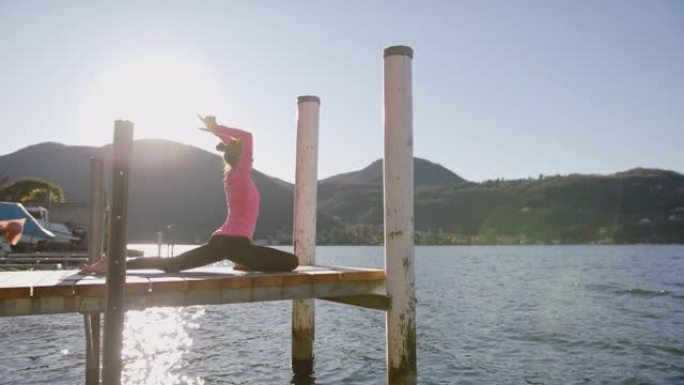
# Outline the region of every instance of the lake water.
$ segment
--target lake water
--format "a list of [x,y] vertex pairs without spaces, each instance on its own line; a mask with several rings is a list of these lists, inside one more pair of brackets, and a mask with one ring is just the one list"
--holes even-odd
[[[418,378],[420,384],[684,384],[684,246],[608,246],[416,247]],[[291,384],[290,355],[290,301],[181,308],[160,308],[126,313],[123,380],[125,384]],[[84,372],[84,337],[82,316],[75,314],[62,315],[0,318],[0,384],[82,384]],[[318,301],[316,307],[315,374],[308,384],[385,384],[385,333],[383,312]],[[318,247],[317,263],[353,266],[383,267],[382,247]],[[145,247],[148,255],[156,253],[156,247]]]

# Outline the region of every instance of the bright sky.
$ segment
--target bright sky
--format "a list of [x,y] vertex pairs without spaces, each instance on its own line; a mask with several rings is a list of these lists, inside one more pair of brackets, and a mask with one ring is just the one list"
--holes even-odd
[[137,138],[165,138],[213,151],[215,140],[200,131],[196,113],[216,114],[220,123],[242,127],[255,133],[255,168],[290,182],[294,179],[297,95],[316,94],[322,99],[319,141],[319,178],[359,169],[382,156],[382,50],[394,44],[413,47],[414,154],[445,166],[469,180],[528,177],[540,174],[611,173],[639,166],[684,171],[684,1],[366,1],[151,1],[129,2],[0,0],[0,156],[45,141],[98,146],[111,142],[114,119],[134,120]]

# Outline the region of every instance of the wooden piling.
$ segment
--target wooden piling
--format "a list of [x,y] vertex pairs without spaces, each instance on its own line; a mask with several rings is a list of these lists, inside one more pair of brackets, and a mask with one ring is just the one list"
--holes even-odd
[[[295,190],[293,238],[294,252],[299,259],[300,265],[313,265],[315,261],[316,233],[317,172],[319,111],[320,105],[320,99],[316,96],[307,95],[298,97],[297,138]],[[292,326],[292,368],[295,376],[305,376],[312,373],[314,356],[313,349],[313,343],[315,336],[315,315],[313,299],[298,299],[293,301]]]
[[100,157],[91,158],[91,196],[89,235],[89,253],[88,258],[90,263],[94,263],[98,261],[102,258],[103,248],[104,224],[105,199],[104,186],[104,160]]
[[115,124],[111,167],[112,171],[111,184],[111,206],[108,261],[106,302],[105,309],[105,346],[103,360],[103,379],[105,385],[119,385],[121,381],[124,314],[124,290],[126,263],[126,233],[128,185],[133,145],[133,122],[117,120]]
[[[88,261],[91,264],[100,260],[102,255],[103,249],[104,207],[104,164],[103,159],[99,157],[91,158],[91,174],[90,217],[88,245],[89,246]],[[85,385],[96,385],[100,383],[100,342],[101,318],[99,312],[87,312],[83,314],[84,320],[86,339],[86,374]]]
[[417,383],[416,371],[417,367],[416,342],[414,268],[414,236],[413,205],[414,183],[412,122],[412,76],[411,71],[413,52],[411,48],[406,46],[395,46],[384,49],[384,182],[385,263],[387,292],[391,299],[390,309],[386,312],[387,366],[387,383],[394,385],[412,385]]

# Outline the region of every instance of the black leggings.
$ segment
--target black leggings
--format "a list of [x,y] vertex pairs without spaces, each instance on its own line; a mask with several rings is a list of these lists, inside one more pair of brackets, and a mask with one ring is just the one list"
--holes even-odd
[[237,264],[243,265],[252,270],[263,271],[290,271],[298,267],[298,259],[294,254],[268,247],[252,245],[249,239],[237,236],[214,235],[210,238],[209,242],[174,257],[163,258],[159,257],[145,257],[132,259],[127,261],[127,269],[158,269],[168,272],[176,272],[210,264],[227,259]]

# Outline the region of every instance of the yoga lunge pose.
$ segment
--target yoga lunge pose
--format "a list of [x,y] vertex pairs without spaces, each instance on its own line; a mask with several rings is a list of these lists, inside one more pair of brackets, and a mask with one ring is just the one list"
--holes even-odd
[[[222,140],[216,148],[223,153],[225,164],[223,179],[228,212],[226,220],[212,235],[207,243],[174,257],[165,258],[159,257],[144,257],[128,260],[126,269],[159,269],[169,272],[176,272],[205,265],[227,259],[235,263],[235,269],[242,270],[271,271],[290,271],[298,267],[298,259],[294,254],[263,246],[252,245],[251,241],[255,228],[259,212],[260,195],[251,177],[253,141],[250,133],[239,129],[218,125],[214,116],[200,117],[206,127],[201,129],[213,133]],[[98,273],[105,272],[107,267],[106,259],[81,269],[82,273]]]

